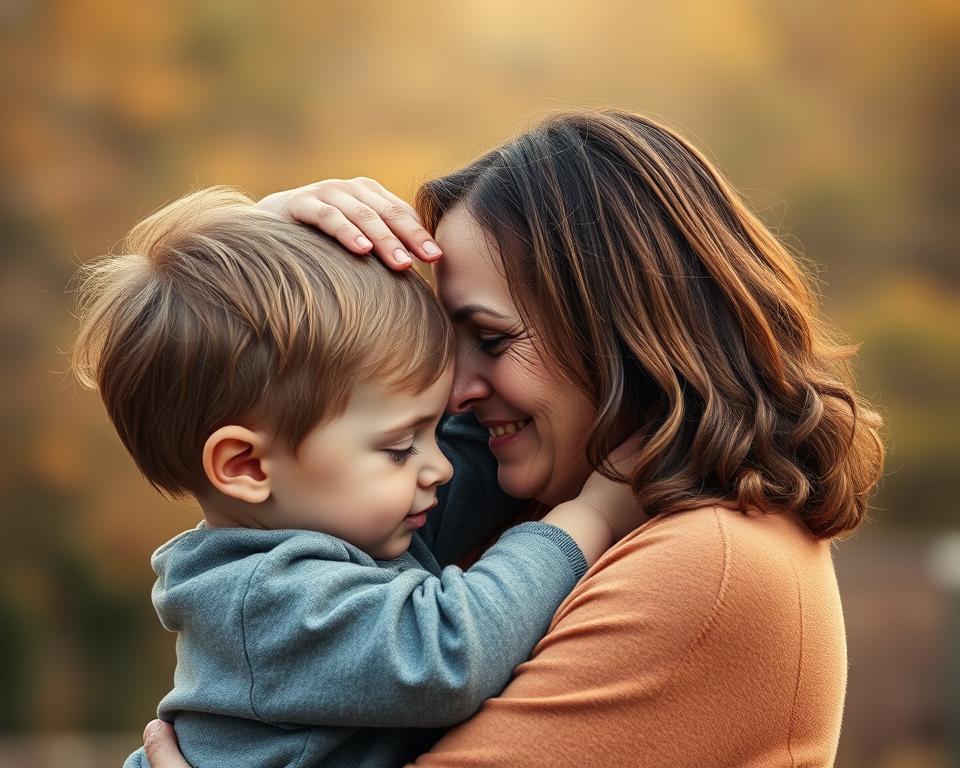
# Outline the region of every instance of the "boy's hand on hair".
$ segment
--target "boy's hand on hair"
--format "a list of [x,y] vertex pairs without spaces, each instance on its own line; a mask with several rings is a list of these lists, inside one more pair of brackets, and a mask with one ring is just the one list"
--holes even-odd
[[424,262],[435,262],[442,254],[432,237],[424,228],[412,206],[370,178],[358,177],[350,180],[330,179],[269,195],[258,202],[257,206],[283,217],[313,226],[337,240],[352,253],[363,255],[372,252],[387,266],[398,271],[412,266],[414,256]]

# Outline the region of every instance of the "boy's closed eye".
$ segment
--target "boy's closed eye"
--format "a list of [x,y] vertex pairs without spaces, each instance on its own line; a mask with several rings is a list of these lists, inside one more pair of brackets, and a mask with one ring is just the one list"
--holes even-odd
[[408,458],[419,453],[414,443],[411,443],[411,445],[405,448],[391,448],[383,449],[391,458],[391,460],[398,464],[404,464]]

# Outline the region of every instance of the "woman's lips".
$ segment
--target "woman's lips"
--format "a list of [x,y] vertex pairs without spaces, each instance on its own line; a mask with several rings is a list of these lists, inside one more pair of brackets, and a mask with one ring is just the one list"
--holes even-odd
[[488,446],[492,449],[501,448],[512,442],[523,433],[524,429],[528,426],[532,419],[528,419],[510,422],[499,422],[494,424],[486,423],[490,435]]

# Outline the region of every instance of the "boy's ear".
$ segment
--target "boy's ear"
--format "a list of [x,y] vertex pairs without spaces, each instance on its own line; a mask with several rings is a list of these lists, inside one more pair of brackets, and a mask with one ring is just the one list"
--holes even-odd
[[270,479],[261,466],[261,459],[268,443],[265,434],[234,425],[228,425],[218,429],[209,436],[204,445],[202,460],[205,473],[210,483],[220,492],[230,497],[250,503],[260,504],[270,497]]

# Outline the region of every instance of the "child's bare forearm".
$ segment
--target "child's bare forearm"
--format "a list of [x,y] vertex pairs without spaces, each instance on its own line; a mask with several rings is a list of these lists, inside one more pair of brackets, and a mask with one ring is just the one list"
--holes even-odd
[[[638,507],[637,500],[628,484],[607,478],[598,471],[594,471],[588,478],[578,496],[555,507],[542,521],[561,527],[580,547],[589,567],[609,548],[642,522],[643,516]],[[625,443],[622,450],[631,448],[630,443]]]
[[554,525],[565,531],[579,546],[589,568],[614,542],[614,535],[610,526],[589,500],[578,496],[572,500],[561,504],[556,507],[542,519],[542,522]]

